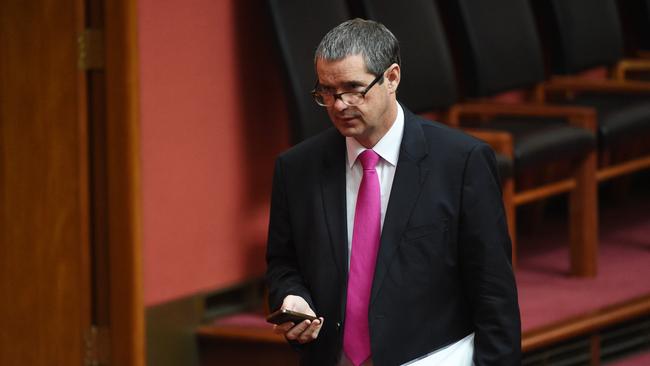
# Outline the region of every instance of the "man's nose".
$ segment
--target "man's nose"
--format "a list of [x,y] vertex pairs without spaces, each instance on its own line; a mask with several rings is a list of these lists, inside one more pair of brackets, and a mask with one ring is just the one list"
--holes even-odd
[[334,102],[333,107],[336,111],[341,111],[345,110],[348,106],[344,103],[340,97],[336,98],[335,98]]

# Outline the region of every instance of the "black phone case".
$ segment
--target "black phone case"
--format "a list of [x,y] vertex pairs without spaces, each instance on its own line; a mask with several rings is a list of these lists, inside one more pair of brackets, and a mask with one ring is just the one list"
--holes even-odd
[[267,318],[267,322],[275,324],[281,324],[285,323],[290,322],[297,324],[305,320],[314,320],[318,318],[316,317],[305,314],[291,311],[289,310],[281,309],[271,314]]

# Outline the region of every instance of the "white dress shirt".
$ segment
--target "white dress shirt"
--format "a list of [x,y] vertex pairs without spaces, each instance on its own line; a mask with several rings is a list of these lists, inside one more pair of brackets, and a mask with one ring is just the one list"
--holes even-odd
[[[398,102],[396,119],[386,134],[372,148],[380,157],[376,166],[377,173],[379,180],[381,195],[381,224],[382,228],[391,191],[398,160],[404,129],[404,113]],[[358,191],[363,175],[362,163],[357,161],[358,156],[367,149],[354,138],[346,137],[347,156],[346,173],[346,198],[348,237],[348,253],[351,253],[355,211]],[[472,365],[473,347],[474,333],[455,343],[418,358],[409,362],[408,365]],[[339,366],[352,365],[343,352]],[[368,360],[363,366],[372,366],[372,360]],[[348,267],[350,259],[348,254]]]
[[[376,166],[376,169],[379,180],[381,195],[381,226],[383,226],[386,210],[391,190],[399,154],[404,128],[404,114],[402,108],[398,105],[398,110],[396,119],[389,130],[372,148],[380,157]],[[351,137],[346,137],[347,154],[346,175],[346,196],[347,216],[348,238],[348,253],[351,253],[351,248],[353,232],[355,211],[358,192],[363,174],[363,169],[361,163],[357,158],[366,148],[360,144],[357,140]]]

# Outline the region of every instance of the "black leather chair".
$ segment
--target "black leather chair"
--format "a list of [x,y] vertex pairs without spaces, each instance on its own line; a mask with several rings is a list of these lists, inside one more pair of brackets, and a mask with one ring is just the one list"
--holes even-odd
[[[650,151],[647,142],[650,137],[650,82],[631,80],[625,77],[629,71],[650,71],[650,61],[638,59],[625,59],[621,24],[615,0],[549,0],[536,3],[536,9],[539,13],[540,26],[547,35],[548,49],[551,55],[553,78],[540,90],[539,99],[552,98],[568,103],[594,107],[598,112],[598,129],[600,162],[597,178],[602,181],[650,168]],[[583,78],[580,74],[595,67],[605,67],[611,71],[612,78],[596,80]]]
[[624,38],[626,42],[626,54],[635,57],[641,57],[646,59],[650,58],[650,0],[619,0],[617,4],[621,13],[621,23],[623,27]]
[[[509,209],[509,219],[514,240],[514,206],[571,191],[571,267],[574,274],[581,276],[592,276],[596,275],[597,226],[593,121],[594,113],[591,109],[532,105],[506,105],[489,102],[458,103],[455,75],[451,56],[437,7],[432,0],[418,0],[403,2],[395,0],[358,0],[366,16],[383,23],[396,34],[401,43],[403,62],[403,81],[398,91],[399,98],[411,109],[419,113],[431,110],[446,110],[449,125],[457,126],[463,118],[472,117],[490,121],[479,128],[511,136],[515,146],[511,153],[515,176],[549,163],[575,159],[577,167],[568,179],[523,189],[512,186],[512,205]],[[525,45],[517,50],[517,59],[503,57],[502,53],[509,50],[503,49],[498,39],[500,34],[508,32],[508,25],[498,26],[492,25],[487,30],[495,39],[477,39],[475,35],[467,47],[475,48],[472,66],[462,70],[472,80],[476,95],[487,96],[514,88],[532,85],[543,80],[544,74],[539,47]],[[501,0],[475,1],[462,11],[492,13],[492,7]],[[550,124],[526,120],[530,117],[543,118],[554,117],[564,121]],[[531,14],[524,22],[530,27],[535,28]],[[475,19],[483,27],[493,19]],[[510,116],[510,121],[499,120],[498,116]],[[528,6],[519,0],[514,6]],[[460,21],[475,22],[464,16]],[[513,261],[517,258],[513,246]],[[496,48],[496,52],[485,52]]]
[[283,62],[286,82],[286,88],[290,102],[288,105],[291,122],[291,139],[294,144],[318,133],[331,126],[329,118],[323,108],[315,104],[310,93],[314,86],[316,79],[313,63],[314,52],[322,37],[333,27],[350,18],[349,10],[344,0],[324,1],[315,2],[296,0],[269,0],[268,3],[278,47]]

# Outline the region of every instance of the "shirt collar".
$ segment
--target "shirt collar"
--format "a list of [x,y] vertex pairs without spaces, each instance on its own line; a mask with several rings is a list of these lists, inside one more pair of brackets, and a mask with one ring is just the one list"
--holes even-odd
[[[404,125],[404,113],[400,104],[396,102],[397,104],[397,114],[396,119],[391,127],[383,137],[372,148],[379,156],[390,164],[396,166],[399,156],[399,152],[403,135]],[[351,137],[346,137],[347,157],[349,167],[351,168],[355,162],[357,158],[366,148],[360,144],[357,140]]]

